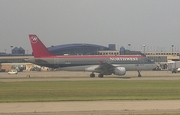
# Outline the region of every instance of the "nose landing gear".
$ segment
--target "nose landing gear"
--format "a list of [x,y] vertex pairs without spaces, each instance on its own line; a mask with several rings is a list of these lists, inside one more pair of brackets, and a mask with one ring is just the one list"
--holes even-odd
[[141,74],[139,70],[137,71],[138,73],[138,77],[141,77]]

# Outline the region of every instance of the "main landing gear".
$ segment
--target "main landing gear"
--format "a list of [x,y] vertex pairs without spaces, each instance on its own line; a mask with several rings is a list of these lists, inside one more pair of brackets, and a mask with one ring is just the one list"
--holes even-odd
[[139,70],[137,71],[138,73],[138,77],[141,77],[141,74]]
[[99,74],[98,75],[99,78],[103,78],[104,75],[101,73]]
[[[99,78],[103,78],[105,76],[101,73],[99,74],[98,75]],[[92,72],[90,75],[91,78],[94,78],[95,76],[94,72],[93,74]]]
[[94,72],[93,74],[92,72],[90,75],[91,78],[94,78],[95,76]]

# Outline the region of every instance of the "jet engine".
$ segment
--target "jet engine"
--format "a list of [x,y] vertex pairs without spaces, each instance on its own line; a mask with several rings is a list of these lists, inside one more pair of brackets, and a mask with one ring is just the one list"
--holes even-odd
[[115,67],[114,70],[114,74],[117,75],[125,75],[126,73],[126,69],[123,67]]

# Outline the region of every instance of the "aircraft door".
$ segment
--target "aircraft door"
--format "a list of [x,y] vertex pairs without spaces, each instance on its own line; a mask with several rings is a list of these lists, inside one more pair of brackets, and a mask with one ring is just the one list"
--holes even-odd
[[139,63],[135,64],[135,69],[138,70],[142,70],[145,62],[144,58],[140,58],[139,57],[138,62]]
[[139,58],[139,63],[140,65],[144,65],[145,63],[145,58]]
[[55,67],[59,67],[59,58],[54,58],[54,65]]

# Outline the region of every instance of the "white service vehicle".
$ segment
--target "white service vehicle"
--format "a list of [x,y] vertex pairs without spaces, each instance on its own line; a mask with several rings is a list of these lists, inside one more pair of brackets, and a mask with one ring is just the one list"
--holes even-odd
[[8,74],[18,74],[18,71],[15,69],[13,69],[9,71]]

